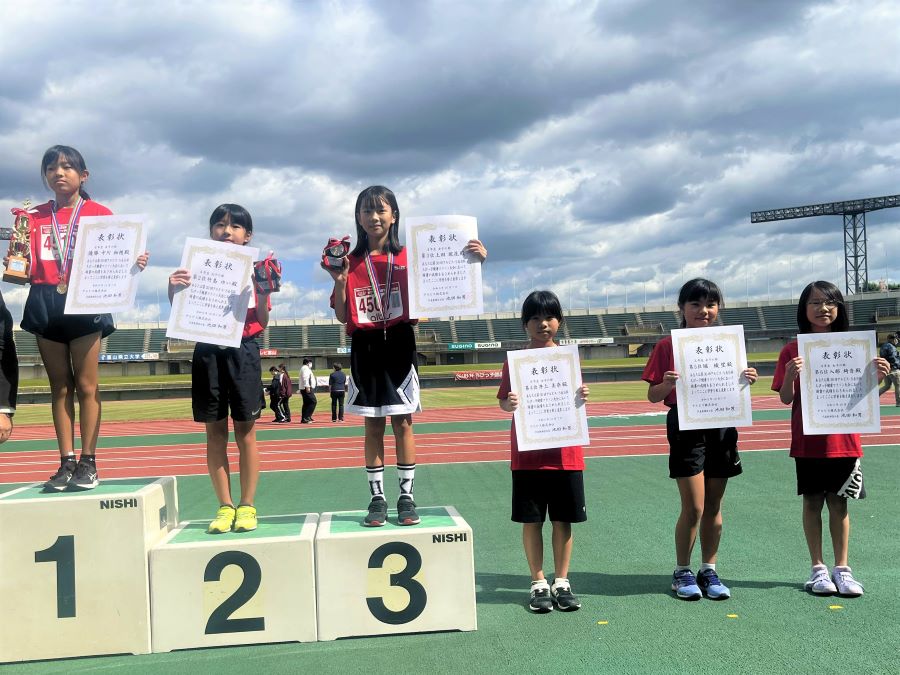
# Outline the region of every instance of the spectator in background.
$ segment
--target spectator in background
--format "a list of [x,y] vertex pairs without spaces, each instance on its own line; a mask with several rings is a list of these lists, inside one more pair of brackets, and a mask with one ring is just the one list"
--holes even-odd
[[303,402],[302,404],[301,423],[310,423],[314,422],[312,416],[317,404],[317,399],[315,394],[316,382],[315,374],[312,369],[312,360],[308,358],[304,358],[300,373],[300,382],[301,394]]
[[283,420],[287,423],[291,423],[291,413],[289,404],[289,400],[293,393],[293,384],[288,372],[286,365],[282,363],[278,367],[281,376],[280,385],[280,397],[279,402],[281,407],[280,410]]
[[270,407],[275,416],[274,423],[283,423],[285,420],[281,410],[280,400],[281,382],[281,374],[277,368],[273,366],[268,369],[273,378],[267,389],[269,397]]
[[880,356],[890,363],[890,372],[885,378],[879,390],[879,396],[894,387],[895,401],[895,405],[900,407],[900,353],[897,348],[900,338],[900,334],[895,333],[888,335],[888,340],[880,347]]
[[331,408],[332,422],[344,422],[344,401],[346,389],[346,376],[342,371],[342,367],[340,363],[334,363],[334,370],[329,377],[329,388],[331,399]]

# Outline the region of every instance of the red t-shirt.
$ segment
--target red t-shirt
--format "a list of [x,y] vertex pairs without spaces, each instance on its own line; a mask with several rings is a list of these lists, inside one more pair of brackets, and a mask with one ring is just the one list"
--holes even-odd
[[[799,388],[799,377],[794,380],[793,387],[794,395],[791,414],[791,429],[792,435],[790,457],[811,458],[862,457],[863,453],[859,434],[804,435],[803,431],[800,386]],[[779,391],[784,382],[788,362],[798,356],[798,344],[796,339],[784,347],[780,353],[772,383],[772,391]]]
[[[407,251],[405,247],[398,253],[394,255],[390,297],[388,305],[388,319],[385,326],[380,310],[387,274],[387,254],[372,255],[371,259],[379,289],[379,298],[374,297],[365,262],[365,256],[349,255],[349,266],[347,287],[346,330],[348,336],[358,329],[366,330],[381,329],[405,322],[413,324],[417,322],[409,319]],[[335,303],[334,293],[331,295],[331,308]]]
[[[46,284],[57,285],[59,281],[59,267],[54,255],[50,201],[35,208],[31,213],[30,243],[31,255],[31,262],[30,283],[35,284]],[[112,215],[111,211],[106,207],[90,200],[85,200],[79,216],[95,216]],[[68,225],[73,210],[70,206],[59,210],[56,215],[63,237],[63,244],[65,248],[67,237]]]
[[[654,348],[642,374],[642,379],[652,385],[663,383],[665,373],[669,371],[674,371],[674,356],[671,336],[667,336],[660,340]],[[676,393],[674,387],[671,392],[665,397],[663,401],[666,406],[673,407],[676,405]]]
[[[256,336],[264,331],[264,328],[258,319],[256,307],[248,307],[241,338],[245,339]],[[271,296],[266,294],[267,307],[271,310]],[[257,303],[259,301],[254,287],[254,298]]]
[[[578,470],[583,471],[585,467],[582,446],[571,446],[522,452],[518,450],[515,424],[514,421],[511,425],[510,439],[511,449],[511,459],[510,466],[511,470]],[[508,363],[504,361],[501,379],[501,384],[496,397],[500,400],[506,400],[510,392],[510,381],[508,367]]]

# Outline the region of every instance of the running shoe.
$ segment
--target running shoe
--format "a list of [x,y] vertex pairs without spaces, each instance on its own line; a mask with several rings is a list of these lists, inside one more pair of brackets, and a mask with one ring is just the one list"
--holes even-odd
[[839,595],[845,597],[858,597],[863,595],[864,591],[863,586],[858,582],[855,579],[850,568],[846,566],[835,566],[832,570],[831,577]]
[[708,598],[712,600],[722,600],[730,598],[730,589],[722,583],[717,575],[716,571],[711,569],[706,569],[699,572],[697,576],[697,583],[703,594]]
[[234,532],[247,532],[257,529],[257,513],[255,507],[250,505],[239,505],[236,510],[233,528]]
[[96,466],[93,462],[79,461],[76,466],[72,477],[69,481],[67,488],[69,490],[89,490],[97,487],[99,483]]
[[72,458],[61,462],[60,466],[55,474],[47,481],[43,485],[44,489],[50,491],[62,491],[66,488],[74,473],[76,468],[76,461]]
[[415,504],[411,497],[404,495],[399,498],[397,505],[398,523],[404,526],[414,525],[420,523],[420,519],[415,509]]
[[819,565],[812,568],[811,577],[805,582],[804,587],[806,591],[816,595],[832,595],[837,592],[837,588],[829,576],[827,568],[823,565]]
[[702,593],[691,570],[676,570],[673,574],[672,585],[672,589],[679,598],[686,600],[697,600],[702,597]]
[[551,588],[551,594],[553,600],[560,611],[575,611],[581,608],[581,604],[578,598],[573,594],[568,579],[560,578],[556,578]]
[[379,527],[384,525],[387,519],[387,502],[382,498],[373,498],[368,507],[368,513],[364,520],[364,525],[370,527]]
[[233,506],[227,505],[222,505],[217,511],[215,519],[210,524],[207,530],[208,534],[221,534],[231,531],[233,525],[235,520],[236,512]]
[[545,583],[542,585],[532,585],[530,595],[529,610],[534,613],[547,613],[552,612],[554,607],[550,587]]

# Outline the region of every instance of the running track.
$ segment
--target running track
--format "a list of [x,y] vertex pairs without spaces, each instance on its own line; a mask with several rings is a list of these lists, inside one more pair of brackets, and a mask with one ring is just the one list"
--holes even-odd
[[[108,441],[128,437],[127,447],[101,448],[98,452],[101,478],[112,478],[166,475],[206,475],[205,444],[201,426],[186,420],[169,421],[161,420],[138,423],[108,422],[103,424],[101,434]],[[272,471],[350,467],[359,468],[362,457],[362,428],[351,415],[345,425],[328,422],[325,413],[313,426],[274,425],[269,421],[260,422],[258,430],[267,431],[259,441],[261,470]],[[417,414],[414,421],[421,427],[416,433],[417,464],[463,462],[507,461],[509,457],[509,426],[504,424],[493,430],[466,430],[465,423],[509,420],[510,416],[495,406],[441,409]],[[588,403],[588,417],[603,419],[604,426],[590,428],[590,445],[584,449],[587,457],[667,454],[664,407],[646,402]],[[0,454],[0,466],[8,483],[44,481],[58,467],[58,459],[46,451],[17,451],[13,448]],[[757,421],[752,426],[740,430],[740,451],[756,451],[788,448],[790,443],[789,420]],[[882,434],[863,435],[862,442],[867,446],[900,444],[900,416],[882,416]],[[14,440],[53,440],[52,428],[49,424],[15,427]],[[785,409],[775,396],[754,397],[754,411]],[[450,422],[460,425],[450,431],[432,432],[421,425]],[[327,429],[332,436],[295,438],[301,428],[305,435],[318,429]],[[385,440],[388,463],[394,455],[393,437],[388,433]],[[627,417],[652,416],[653,424],[636,425]],[[135,447],[134,436],[146,437],[146,444]],[[232,445],[233,464],[236,469],[236,449]],[[172,434],[185,434],[173,444]],[[618,416],[624,417],[620,425],[615,422]]]

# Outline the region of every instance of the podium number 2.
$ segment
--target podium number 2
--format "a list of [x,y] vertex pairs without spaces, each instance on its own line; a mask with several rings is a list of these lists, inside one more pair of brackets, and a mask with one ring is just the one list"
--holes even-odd
[[71,618],[76,616],[75,575],[74,544],[74,535],[62,535],[57,537],[53,545],[46,549],[35,552],[34,557],[36,563],[43,562],[56,562],[56,576],[57,618]]
[[425,608],[427,600],[426,589],[413,577],[420,571],[422,564],[421,554],[416,548],[405,542],[396,541],[384,544],[373,551],[368,562],[369,569],[379,569],[383,567],[386,558],[392,554],[400,555],[406,562],[404,569],[397,573],[390,573],[390,585],[405,589],[410,597],[406,607],[398,611],[391,610],[386,606],[382,597],[367,597],[366,601],[370,611],[375,618],[384,623],[395,625],[409,623],[421,615]]
[[241,551],[225,551],[214,556],[207,565],[204,572],[204,582],[219,581],[223,570],[230,565],[237,565],[243,573],[243,578],[239,588],[211,613],[206,626],[205,634],[216,634],[265,630],[265,617],[255,617],[234,619],[230,616],[255,595],[260,586],[262,574],[258,561],[250,555]]

